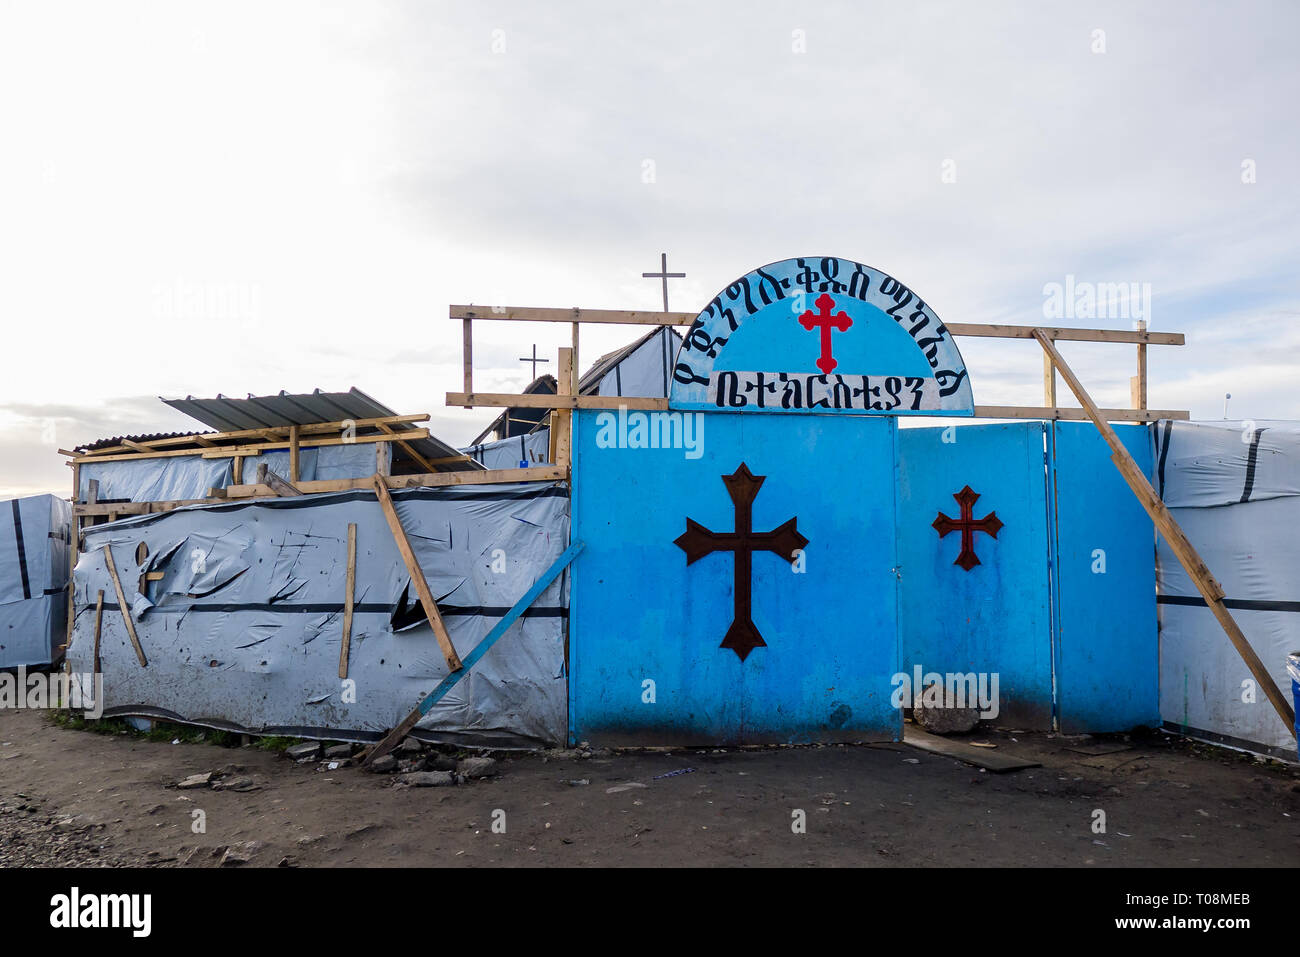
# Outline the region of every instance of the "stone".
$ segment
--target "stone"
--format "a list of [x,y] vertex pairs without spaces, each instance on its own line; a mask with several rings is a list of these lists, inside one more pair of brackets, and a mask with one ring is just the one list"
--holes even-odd
[[289,747],[285,752],[286,756],[295,761],[309,761],[317,759],[320,756],[321,746],[319,742],[305,742],[305,743]]
[[219,863],[219,867],[234,867],[249,863],[254,855],[264,847],[263,841],[249,841],[237,843],[226,848]]
[[429,787],[452,786],[456,783],[455,775],[449,772],[441,771],[426,771],[403,774],[399,780],[413,787]]
[[343,744],[335,745],[325,749],[324,757],[331,760],[338,759],[346,759],[351,757],[352,753],[352,744]]
[[978,708],[940,707],[933,708],[917,707],[913,711],[913,721],[928,732],[940,735],[971,732],[980,721]]
[[250,777],[234,777],[215,782],[212,786],[214,790],[230,790],[245,791],[258,789]]
[[497,761],[490,757],[470,757],[461,760],[458,764],[456,769],[458,773],[467,778],[474,779],[485,778],[495,776],[499,770]]
[[421,742],[414,738],[408,736],[401,741],[394,751],[398,754],[404,756],[413,755],[417,755],[423,752],[424,746]]
[[422,763],[424,768],[431,771],[435,771],[452,772],[458,770],[458,763],[456,759],[450,756],[435,752],[425,756]]
[[374,760],[364,768],[372,773],[381,774],[397,772],[399,766],[397,758],[391,754],[387,754]]
[[210,787],[212,776],[212,772],[202,772],[204,773],[193,774],[177,783],[176,788],[184,790]]

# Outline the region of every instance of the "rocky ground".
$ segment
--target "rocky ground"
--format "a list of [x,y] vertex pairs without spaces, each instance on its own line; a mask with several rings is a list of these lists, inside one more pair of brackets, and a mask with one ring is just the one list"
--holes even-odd
[[1228,865],[1300,865],[1300,770],[1158,735],[1097,739],[981,729],[966,738],[1043,765],[1000,775],[902,745],[612,752],[584,749],[484,756],[406,744],[378,774],[354,767],[351,747],[307,745],[296,752],[156,741],[61,728],[40,712],[0,711],[0,865],[154,866],[581,865],[1075,865],[1079,866]]

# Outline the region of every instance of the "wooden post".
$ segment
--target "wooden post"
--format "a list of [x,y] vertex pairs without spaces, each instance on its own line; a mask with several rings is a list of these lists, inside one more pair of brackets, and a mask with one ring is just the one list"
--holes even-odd
[[[463,319],[463,373],[464,393],[472,394],[472,319],[467,316]],[[466,404],[465,408],[473,408]]]
[[107,568],[113,583],[120,612],[141,667],[147,667],[147,660],[140,644],[114,561],[111,546],[106,544],[103,548]]
[[1044,376],[1044,405],[1049,408],[1055,408],[1057,404],[1057,385],[1055,368],[1049,355],[1045,353],[1043,358]]
[[97,592],[93,645],[93,673],[98,676],[101,672],[101,663],[100,646],[104,593],[102,589]]
[[1046,334],[1036,329],[1035,336],[1112,450],[1112,460],[1177,557],[1248,668],[1284,722],[1289,732],[1295,737],[1295,716],[1291,705],[1276,685],[1223,602],[1223,590],[1134,460],[1075,375],[1062,358]]
[[[572,365],[575,372],[580,376],[579,342],[580,326],[582,325],[577,321],[573,321],[571,333]],[[576,381],[571,394],[577,394]]]
[[[1133,409],[1146,409],[1148,400],[1147,391],[1147,345],[1141,342],[1137,346],[1137,375],[1131,378],[1131,401]],[[1146,320],[1137,320],[1137,328],[1138,332],[1145,332],[1147,328]]]
[[[558,427],[556,441],[555,464],[566,471],[566,476],[571,475],[571,431],[573,412],[568,409],[560,409],[558,413]],[[569,396],[573,394],[572,377],[572,349],[561,347],[559,351],[557,374],[557,383],[558,395]]]
[[237,485],[243,484],[243,468],[244,456],[234,456],[232,467],[232,484]]
[[548,456],[547,461],[550,464],[556,464],[558,425],[559,418],[557,411],[553,410],[549,414],[549,424],[548,428],[549,438]]
[[345,680],[348,676],[351,632],[354,612],[354,600],[356,557],[356,523],[349,523],[347,535],[347,553],[346,586],[339,667],[339,678]]
[[376,454],[376,474],[387,477],[391,474],[390,453],[390,444],[386,442],[375,442]]
[[461,668],[462,664],[443,622],[431,591],[394,507],[392,499],[383,477],[376,475],[373,479],[373,484],[379,503],[420,600],[430,625],[447,662],[449,670],[454,672]]
[[294,425],[289,428],[290,436],[290,470],[289,483],[297,483],[300,479],[299,446],[299,427]]

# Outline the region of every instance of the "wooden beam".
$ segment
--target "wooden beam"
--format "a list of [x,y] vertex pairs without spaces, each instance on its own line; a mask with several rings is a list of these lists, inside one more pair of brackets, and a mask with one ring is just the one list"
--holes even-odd
[[1272,678],[1224,604],[1222,588],[1126,448],[1048,337],[1041,330],[1035,336],[1112,450],[1112,460],[1177,557],[1257,682],[1271,702],[1292,736],[1296,735],[1294,710]]
[[[1000,418],[1087,421],[1090,417],[1087,411],[1081,408],[1063,407],[981,406],[976,406],[974,412],[975,418]],[[1164,419],[1189,420],[1189,412],[1184,410],[1099,409],[1100,413],[1109,421],[1134,422],[1152,422]]]
[[[1147,404],[1147,345],[1140,342],[1137,346],[1137,373],[1131,381],[1131,396],[1132,404],[1135,409],[1145,409]],[[1138,322],[1137,326],[1140,331],[1144,331],[1147,325],[1144,320]]]
[[464,669],[450,674],[377,744],[365,754],[363,765],[367,766],[393,749],[415,726],[424,715],[455,686],[508,630],[537,598],[563,571],[583,549],[585,543],[575,542],[562,553],[493,627],[465,658]]
[[472,361],[472,317],[466,316],[462,318],[463,326],[463,391],[467,394],[472,394],[473,390]]
[[[508,483],[514,482],[556,481],[565,479],[564,470],[553,465],[521,469],[480,470],[432,473],[385,477],[385,484],[391,489]],[[372,488],[373,477],[361,478],[301,482],[297,487],[305,494]],[[232,499],[268,497],[275,495],[266,485],[227,486],[227,496]]]
[[93,675],[98,675],[102,673],[100,648],[101,642],[101,632],[104,597],[104,592],[101,588],[97,593],[93,643]]
[[[556,453],[555,464],[564,471],[566,475],[571,475],[571,461],[573,413],[569,408],[561,408],[558,413],[558,434],[556,442]],[[566,399],[576,398],[576,391],[573,387],[573,353],[571,348],[560,348],[557,371],[558,397]]]
[[1045,406],[1049,408],[1056,408],[1058,404],[1057,393],[1057,381],[1055,368],[1049,355],[1044,354],[1043,358],[1044,370],[1044,398]]
[[289,434],[289,483],[297,483],[300,479],[300,462],[299,427],[295,425],[290,427]]
[[668,410],[667,398],[580,395],[479,393],[469,394],[448,392],[446,400],[448,405],[461,405],[499,407],[575,409],[573,408],[618,410],[621,406],[630,410]]
[[243,468],[244,456],[234,456],[232,464],[232,480],[231,484],[238,485],[243,484]]
[[449,670],[454,672],[461,668],[462,664],[439,613],[436,603],[395,509],[384,477],[377,475],[373,477],[373,485],[378,501],[423,607],[430,625],[447,662]]
[[[180,445],[197,445],[210,448],[220,448],[219,443],[225,441],[261,438],[270,441],[279,441],[287,427],[260,427],[254,429],[184,435],[144,441],[136,444],[145,446],[151,453]],[[306,424],[299,427],[301,436],[342,432],[349,424],[356,428],[376,427],[382,423],[393,425],[427,421],[431,416],[427,413],[389,416]],[[130,451],[124,444],[81,452],[74,451],[67,454],[83,458],[99,459],[102,455]],[[186,450],[190,455],[197,450]]]
[[[691,312],[651,312],[601,309],[455,305],[450,305],[449,314],[452,319],[489,319],[493,320],[684,326],[693,323],[698,314]],[[1180,333],[1154,333],[1147,331],[1027,326],[972,323],[945,323],[945,328],[955,336],[1031,339],[1035,330],[1042,329],[1057,340],[1184,345],[1186,337]]]
[[[426,471],[431,472],[437,471],[434,461],[427,458],[406,441],[397,441],[397,445],[421,467]],[[384,474],[388,474],[391,470],[390,461],[390,456],[378,450],[383,448],[388,443],[380,443],[376,453],[378,461],[381,457],[385,464]],[[380,425],[381,431],[388,435],[396,434],[392,428],[386,425]]]
[[347,553],[346,586],[340,655],[338,675],[340,679],[348,678],[351,631],[353,622],[356,560],[356,537],[357,527],[355,523],[349,523],[347,534]]
[[140,644],[133,621],[116,568],[110,545],[106,544],[103,549],[107,569],[113,583],[119,609],[127,631],[141,667],[147,667],[147,660]]

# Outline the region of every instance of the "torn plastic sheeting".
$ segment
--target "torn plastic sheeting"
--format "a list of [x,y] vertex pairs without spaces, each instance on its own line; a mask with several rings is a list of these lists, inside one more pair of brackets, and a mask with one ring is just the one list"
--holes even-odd
[[[116,713],[164,714],[199,723],[271,734],[317,729],[335,738],[371,739],[395,724],[447,674],[446,662],[426,621],[396,635],[392,620],[403,593],[412,594],[408,574],[374,494],[359,491],[245,503],[190,507],[87,529],[85,551],[74,575],[77,615],[69,657],[75,671],[90,670],[95,592],[103,587],[115,613],[104,616],[101,644],[107,710]],[[395,490],[394,504],[434,593],[455,646],[465,655],[568,545],[568,487],[547,483]],[[566,586],[563,578],[552,585],[443,702],[426,716],[417,729],[465,740],[560,742],[567,731],[567,690],[562,676]],[[143,583],[152,607],[135,621],[150,666],[139,668],[116,606],[100,549],[110,542],[129,604],[138,592],[144,568],[135,563],[138,542],[162,559],[163,580]],[[231,556],[247,567],[199,598],[186,591],[199,579],[192,570],[191,540],[231,544]],[[347,524],[357,524],[356,583],[348,687],[337,678],[346,577]],[[349,687],[355,687],[355,701],[343,700]]]

